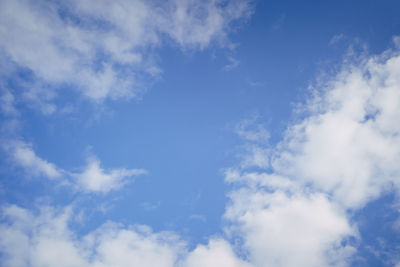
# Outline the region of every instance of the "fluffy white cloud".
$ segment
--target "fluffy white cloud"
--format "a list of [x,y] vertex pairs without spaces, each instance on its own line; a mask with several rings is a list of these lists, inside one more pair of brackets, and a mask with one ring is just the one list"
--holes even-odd
[[127,178],[138,175],[144,174],[147,172],[142,169],[123,169],[125,168],[117,169],[105,170],[100,167],[100,161],[93,157],[88,158],[88,163],[83,172],[78,174],[72,174],[76,178],[77,186],[84,191],[93,192],[97,192],[106,193],[112,190],[118,189],[122,187],[127,182]]
[[231,245],[226,241],[222,239],[210,239],[208,246],[200,245],[188,254],[186,258],[180,267],[201,267],[205,266],[212,267],[217,267],[221,266],[228,267],[249,267],[250,264],[238,258],[233,251]]
[[[183,49],[203,49],[215,42],[226,46],[231,22],[248,16],[251,12],[248,1],[235,0],[227,1],[218,0],[202,1],[186,0],[156,1],[128,0],[104,1],[80,1],[72,0],[60,2],[21,0],[5,0],[0,2],[0,42],[1,58],[12,62],[1,67],[1,74],[7,76],[13,75],[12,68],[17,69],[21,68],[28,72],[29,87],[22,79],[18,85],[21,98],[37,106],[45,113],[52,113],[57,108],[49,103],[57,94],[53,87],[61,88],[66,86],[74,88],[93,101],[100,102],[108,98],[131,98],[141,93],[144,89],[140,81],[143,77],[156,75],[161,71],[154,62],[154,48],[161,45],[164,39],[169,39],[176,43]],[[4,100],[9,102],[9,95],[6,95]]]
[[288,129],[284,140],[271,161],[275,172],[290,177],[306,184],[311,183],[313,187],[324,192],[331,194],[335,201],[339,202],[346,207],[355,208],[363,206],[370,200],[378,196],[384,189],[392,184],[400,184],[400,125],[397,121],[400,116],[400,56],[396,54],[384,55],[380,57],[373,57],[356,66],[345,67],[336,77],[328,82],[326,87],[315,97],[309,102],[307,108],[312,114]]
[[70,266],[114,267],[147,266],[172,267],[176,266],[185,267],[210,266],[247,267],[247,264],[235,256],[229,243],[220,239],[212,239],[207,246],[201,245],[189,253],[185,243],[172,233],[168,232],[153,233],[147,226],[137,225],[125,227],[115,223],[109,222],[82,237],[78,238],[71,230],[70,224],[73,217],[73,211],[70,207],[60,210],[49,207],[42,207],[39,214],[35,215],[28,211],[17,206],[8,206],[3,208],[2,213],[4,222],[0,225],[0,250],[2,254],[0,263],[5,266],[30,266],[34,267],[43,266]]
[[67,185],[72,185],[77,191],[100,193],[107,193],[110,191],[119,189],[130,181],[127,179],[138,175],[146,174],[146,171],[142,169],[130,169],[120,168],[108,169],[106,170],[102,168],[100,160],[93,156],[89,156],[87,160],[87,164],[81,172],[72,172],[62,169],[42,158],[36,155],[31,145],[25,143],[21,141],[9,141],[4,146],[14,164],[23,168],[29,177],[42,176],[50,179],[59,178],[60,182]]
[[274,148],[258,143],[258,150],[247,150],[251,155],[247,158],[258,158],[259,150],[269,150],[270,154],[266,160],[272,162],[266,172],[256,171],[250,167],[261,167],[258,161],[248,161],[238,167],[226,170],[226,182],[242,185],[230,193],[231,202],[228,206],[225,216],[233,224],[229,231],[243,239],[243,249],[248,252],[251,263],[257,266],[348,266],[350,257],[356,250],[351,240],[358,237],[356,222],[351,223],[351,211],[364,207],[368,202],[378,197],[387,189],[398,187],[400,180],[400,125],[397,120],[400,116],[400,57],[397,51],[387,51],[381,55],[363,59],[357,64],[349,65],[345,64],[340,72],[325,83],[322,87],[314,88],[312,96],[305,104],[305,116],[290,126],[286,132],[283,141]]
[[16,206],[10,206],[3,209],[2,214],[7,222],[0,225],[0,246],[2,253],[2,265],[7,266],[91,266],[95,267],[106,266],[173,266],[184,244],[171,233],[153,233],[145,226],[133,226],[127,229],[121,228],[121,226],[113,223],[107,223],[96,230],[79,239],[71,232],[69,225],[71,221],[72,211],[70,207],[60,211],[47,207],[43,207],[38,215],[34,215],[26,210]]
[[11,156],[14,163],[24,168],[28,176],[44,176],[51,179],[57,178],[61,176],[61,171],[53,164],[43,159],[36,155],[33,149],[30,145],[20,141],[12,141],[5,145]]
[[315,194],[310,195],[298,193],[293,195],[283,191],[269,192],[259,189],[241,189],[231,194],[232,202],[225,214],[226,218],[235,223],[233,229],[243,240],[245,250],[249,251],[251,262],[256,266],[345,266],[346,260],[355,250],[351,245],[342,245],[346,238],[356,235],[356,231],[352,228],[347,220],[345,213],[323,195]]
[[[250,154],[239,167],[226,171],[226,181],[240,185],[229,194],[230,201],[224,217],[232,224],[226,229],[227,233],[239,238],[240,247],[248,262],[239,258],[228,240],[213,238],[205,245],[199,245],[192,251],[188,251],[184,243],[172,233],[153,233],[147,227],[137,226],[125,228],[113,223],[108,223],[82,237],[75,236],[69,225],[73,211],[68,208],[61,212],[46,207],[37,215],[15,206],[5,207],[1,213],[0,238],[1,263],[6,266],[182,266],[186,267],[209,266],[346,266],[355,251],[350,238],[357,238],[357,225],[350,223],[349,212],[360,208],[392,186],[400,186],[400,160],[400,57],[397,52],[389,51],[380,56],[364,59],[358,65],[344,66],[342,71],[317,90],[306,106],[307,116],[289,127],[282,142],[274,149],[266,148],[262,141],[268,139],[268,132],[262,128],[248,131],[248,124],[238,126],[237,133],[252,144]],[[224,39],[229,19],[239,18],[247,5],[233,2],[224,9],[216,2],[179,1],[166,3],[157,9],[149,8],[149,3],[140,1],[126,2],[68,2],[62,11],[73,12],[62,17],[55,6],[31,6],[29,2],[3,1],[0,17],[1,25],[16,25],[22,28],[26,27],[26,43],[49,50],[49,64],[38,64],[42,58],[39,53],[34,55],[17,46],[24,43],[4,44],[3,48],[14,62],[33,71],[36,76],[48,82],[74,81],[89,98],[99,101],[107,97],[129,96],[132,92],[121,87],[114,90],[112,84],[133,82],[116,76],[114,64],[134,66],[140,65],[140,70],[152,72],[154,66],[143,58],[147,55],[141,46],[140,39],[146,46],[160,43],[160,32],[168,35],[182,46],[203,48],[213,40]],[[141,170],[114,169],[104,170],[97,159],[90,159],[82,173],[69,174],[73,182],[84,191],[107,192],[123,185],[128,177],[141,173]],[[10,149],[13,160],[33,174],[54,178],[65,172],[37,156],[29,145],[17,142]],[[96,51],[103,51],[110,57],[99,71],[91,65],[96,60]],[[63,42],[68,39],[54,37],[57,27],[64,28],[69,25],[68,46]],[[8,29],[0,28],[1,38],[13,39]],[[104,28],[92,32],[93,21],[101,22]],[[71,79],[71,71],[77,65],[80,74]],[[2,106],[7,106],[13,100],[6,94]],[[268,170],[256,172],[250,167],[261,167]],[[166,18],[172,18],[172,27],[165,24]],[[16,17],[14,10],[21,11],[24,16]],[[152,14],[153,10],[163,13],[162,17]],[[82,27],[77,28],[75,20],[81,20]],[[49,26],[48,18],[54,18],[54,25]],[[129,17],[130,12],[137,12],[141,15]],[[99,38],[98,44],[91,43],[92,38]],[[132,45],[124,46],[126,37]],[[108,27],[116,29],[114,37]],[[184,24],[192,26],[185,29]]]

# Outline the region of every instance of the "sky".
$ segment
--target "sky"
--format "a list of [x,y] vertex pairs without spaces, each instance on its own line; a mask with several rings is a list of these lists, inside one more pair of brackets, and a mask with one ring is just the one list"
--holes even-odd
[[86,0],[0,0],[0,266],[181,267],[400,266],[400,2],[392,0],[315,1],[207,0]]

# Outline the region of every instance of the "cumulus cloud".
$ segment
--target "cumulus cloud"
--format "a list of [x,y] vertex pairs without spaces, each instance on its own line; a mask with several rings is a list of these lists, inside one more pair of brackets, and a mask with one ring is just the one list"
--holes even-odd
[[38,156],[30,145],[21,141],[9,141],[5,147],[10,156],[10,158],[15,165],[23,168],[29,177],[41,176],[51,179],[58,178],[64,184],[72,185],[78,191],[98,193],[107,193],[110,191],[119,189],[129,182],[129,178],[147,173],[144,169],[130,169],[120,168],[108,169],[106,170],[102,168],[100,160],[93,156],[88,156],[87,163],[82,172],[73,172],[61,169],[54,164]]
[[[240,186],[230,193],[230,201],[224,217],[233,224],[228,231],[243,240],[243,249],[248,252],[250,262],[256,266],[348,266],[357,247],[354,241],[358,239],[357,223],[352,220],[350,211],[358,210],[387,190],[398,188],[400,178],[400,125],[397,121],[400,116],[400,57],[397,51],[387,50],[383,55],[359,59],[359,63],[350,65],[347,62],[339,73],[325,82],[322,87],[312,88],[312,97],[305,103],[303,116],[288,127],[282,142],[272,149],[268,158],[271,164],[265,171],[254,171],[251,167],[260,165],[256,162],[226,170],[226,181]],[[258,147],[264,150],[267,146],[259,143]],[[258,154],[257,150],[248,152]]]
[[[224,217],[229,222],[225,230],[228,238],[210,238],[207,244],[200,244],[190,251],[182,240],[174,234],[165,232],[155,233],[145,226],[124,227],[110,222],[83,236],[75,235],[70,224],[73,213],[71,207],[58,212],[53,208],[43,208],[36,214],[16,206],[6,206],[1,213],[0,238],[1,264],[8,266],[132,266],[182,266],[186,267],[211,266],[348,266],[357,248],[354,240],[359,239],[356,222],[352,221],[351,214],[389,189],[398,188],[400,180],[400,126],[400,57],[397,51],[387,51],[381,55],[365,58],[352,65],[344,65],[339,73],[314,90],[312,96],[305,104],[303,117],[289,126],[282,141],[262,158],[255,156],[258,160],[249,161],[226,171],[226,181],[236,185],[229,194],[229,201]],[[72,175],[79,186],[89,191],[104,192],[120,187],[128,176],[138,174],[132,170],[120,169],[104,170],[97,159],[89,159],[88,164],[82,173]],[[40,174],[59,173],[58,168],[37,156],[29,146],[22,144],[12,150],[15,161],[27,169],[42,165]],[[237,128],[237,133],[258,149],[246,150],[252,154],[257,154],[267,146],[263,140],[268,139],[268,132],[263,128],[248,129],[248,124],[244,123]],[[272,163],[256,170],[265,159]],[[232,246],[231,240],[239,241]]]
[[225,217],[235,223],[234,229],[244,241],[244,249],[250,252],[250,261],[256,266],[345,266],[346,260],[356,250],[350,245],[342,246],[348,236],[355,236],[356,232],[350,225],[343,211],[330,202],[326,196],[318,194],[309,195],[300,193],[290,194],[281,190],[270,192],[258,188],[254,189],[243,189],[231,193],[232,202],[226,212]]
[[290,127],[287,131],[285,139],[280,145],[272,160],[272,164],[276,172],[298,180],[305,184],[310,183],[317,189],[333,196],[334,200],[349,208],[357,208],[380,195],[383,190],[392,184],[399,185],[400,174],[400,125],[397,121],[400,115],[400,56],[393,54],[389,56],[385,55],[366,59],[361,65],[345,67],[335,78],[327,82],[326,87],[314,98],[308,104],[307,109],[312,112],[310,116]]
[[200,245],[189,253],[186,243],[179,239],[175,234],[168,232],[154,233],[148,226],[134,225],[127,227],[111,222],[106,223],[95,230],[79,238],[72,231],[70,225],[73,221],[73,209],[69,207],[60,210],[50,207],[41,207],[39,214],[35,214],[17,206],[7,206],[2,209],[3,222],[0,226],[0,249],[3,255],[0,260],[3,265],[8,266],[87,266],[100,267],[113,266],[117,267],[130,266],[150,266],[171,267],[175,266],[186,267],[209,266],[247,267],[248,265],[236,258],[229,243],[220,239],[211,239],[208,245]]
[[182,265],[179,266],[186,267],[200,267],[204,266],[215,267],[223,266],[230,267],[249,267],[250,264],[238,258],[233,251],[231,245],[226,241],[222,239],[211,239],[207,245],[200,245],[187,255]]
[[181,246],[174,235],[166,232],[156,234],[146,227],[142,226],[133,226],[128,229],[123,229],[119,224],[107,223],[96,230],[79,239],[70,231],[69,223],[71,223],[72,210],[69,206],[61,211],[50,207],[42,207],[38,216],[26,210],[16,206],[5,207],[2,213],[7,222],[0,225],[0,246],[3,253],[2,263],[8,266],[128,266],[173,266]]
[[82,173],[72,175],[76,178],[77,186],[82,190],[90,192],[97,192],[106,193],[112,190],[118,189],[128,182],[127,178],[147,173],[142,169],[125,169],[125,168],[105,170],[101,168],[100,163],[98,159],[94,157],[89,157],[87,165]]
[[[191,49],[204,49],[213,42],[223,46],[228,43],[227,35],[231,30],[231,22],[248,17],[251,11],[248,1],[233,0],[229,1],[213,0],[208,1],[174,0],[164,2],[135,0],[99,1],[80,1],[72,0],[63,2],[20,0],[6,0],[0,2],[0,48],[1,58],[10,62],[6,67],[2,66],[0,70],[2,75],[15,79],[18,74],[10,69],[24,71],[29,85],[22,79],[17,86],[23,99],[36,104],[46,114],[53,113],[57,107],[47,103],[57,96],[57,90],[53,88],[73,88],[95,102],[101,102],[107,99],[132,98],[142,93],[145,87],[140,84],[144,77],[157,75],[161,72],[154,59],[154,49],[164,43],[165,39],[171,40],[184,50]],[[10,104],[10,95],[5,95],[3,100]],[[32,83],[36,84],[33,88]]]
[[61,176],[61,171],[53,164],[37,156],[33,149],[31,145],[25,143],[20,141],[12,141],[6,145],[6,148],[9,152],[14,163],[24,168],[28,176],[43,176],[52,179],[57,178]]

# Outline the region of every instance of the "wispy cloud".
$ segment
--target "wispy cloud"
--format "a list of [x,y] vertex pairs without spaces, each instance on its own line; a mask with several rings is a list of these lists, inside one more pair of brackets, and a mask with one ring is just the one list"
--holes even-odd
[[342,34],[337,34],[332,37],[329,43],[330,45],[334,45],[343,40],[344,38],[345,40],[345,35],[341,33]]
[[234,69],[239,66],[240,62],[239,60],[231,56],[229,56],[228,58],[227,56],[227,61],[228,59],[229,63],[223,67],[223,70],[228,71],[230,71]]
[[272,24],[271,29],[274,31],[280,30],[283,26],[285,22],[286,18],[286,14],[281,14],[277,20]]
[[3,113],[4,114],[14,116],[18,114],[18,112],[15,106],[15,98],[13,94],[8,90],[4,88],[0,88],[0,94],[1,92],[0,99],[0,108]]
[[242,121],[237,124],[235,128],[235,133],[239,135],[242,138],[248,141],[255,142],[259,142],[263,143],[268,142],[270,136],[269,132],[265,129],[264,125],[260,123],[258,123],[259,116],[254,114],[251,118],[242,120]]
[[198,214],[193,214],[189,216],[190,221],[191,220],[194,220],[204,222],[206,222],[206,217],[204,215]]
[[160,202],[154,203],[148,202],[144,202],[139,205],[146,211],[151,211],[155,210],[160,206]]
[[251,80],[247,82],[249,83],[248,84],[253,87],[260,87],[265,85],[265,83]]

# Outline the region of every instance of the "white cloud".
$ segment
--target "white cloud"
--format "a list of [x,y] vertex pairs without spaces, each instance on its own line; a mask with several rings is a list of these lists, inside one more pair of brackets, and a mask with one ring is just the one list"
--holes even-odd
[[129,182],[128,178],[148,173],[142,169],[133,169],[117,168],[105,170],[101,167],[101,162],[95,156],[89,156],[87,160],[87,164],[82,172],[72,172],[62,169],[42,158],[37,156],[31,145],[25,143],[21,141],[9,141],[5,146],[6,151],[9,153],[11,159],[14,164],[23,168],[29,177],[42,176],[50,179],[59,178],[60,182],[65,185],[70,185],[74,186],[76,190],[86,192],[103,193],[107,193],[110,191],[119,189]]
[[280,190],[284,190],[288,192],[294,192],[299,190],[299,186],[296,182],[291,180],[286,177],[277,175],[273,173],[259,172],[254,172],[240,171],[236,169],[227,169],[225,172],[225,181],[228,183],[236,183],[248,186],[252,188],[267,188],[275,190],[279,189]]
[[57,178],[61,176],[61,171],[53,164],[37,156],[30,145],[19,141],[10,141],[6,146],[6,148],[9,152],[14,162],[18,165],[24,168],[28,176],[44,176],[51,179]]
[[272,164],[276,173],[294,178],[304,183],[310,183],[317,189],[330,194],[335,200],[346,207],[355,208],[360,207],[372,199],[376,197],[392,183],[400,184],[400,125],[397,121],[400,115],[400,56],[395,54],[386,59],[381,57],[373,57],[365,61],[359,66],[352,66],[345,68],[321,90],[321,94],[310,101],[308,108],[312,114],[288,129],[285,139],[280,145],[272,160]]
[[116,267],[133,266],[150,267],[154,266],[165,267],[178,266],[182,267],[213,266],[244,267],[249,266],[235,256],[229,243],[220,239],[212,239],[207,246],[200,245],[189,253],[185,243],[172,233],[166,232],[153,233],[148,227],[140,225],[125,227],[115,223],[109,222],[80,238],[74,235],[70,227],[73,217],[73,211],[70,207],[60,210],[49,207],[42,207],[38,215],[16,206],[3,207],[2,213],[5,220],[0,226],[0,250],[3,254],[0,260],[1,264],[7,266],[69,266]]
[[241,121],[236,125],[234,130],[237,135],[247,141],[245,148],[245,152],[241,156],[242,159],[241,164],[241,168],[253,167],[251,166],[265,169],[269,167],[270,151],[268,147],[260,145],[263,144],[267,144],[271,135],[269,133],[261,123],[258,123],[259,117],[257,114],[250,118]]
[[[13,75],[10,65],[15,69],[22,68],[32,74],[28,84],[22,82],[18,85],[26,101],[35,103],[46,114],[54,112],[56,107],[49,102],[58,94],[52,87],[64,88],[70,86],[95,102],[101,102],[108,98],[114,99],[135,97],[145,90],[140,81],[147,76],[157,75],[160,71],[154,60],[154,49],[162,44],[166,38],[176,43],[183,49],[203,49],[215,42],[222,46],[228,43],[227,35],[231,30],[231,22],[249,16],[250,10],[248,1],[233,0],[229,1],[214,1],[173,0],[164,2],[135,0],[99,1],[81,1],[71,0],[60,3],[44,1],[18,0],[6,0],[0,2],[0,46],[3,58],[13,62],[0,70],[6,76]],[[32,82],[37,85],[31,87]]]
[[250,267],[249,263],[246,262],[238,258],[233,251],[231,245],[226,241],[222,239],[211,239],[207,246],[203,245],[199,245],[188,255],[181,266],[184,267],[201,267],[205,266],[210,267],[218,267],[222,266],[227,267]]
[[0,88],[2,93],[0,97],[0,108],[3,113],[7,115],[17,115],[18,113],[17,109],[15,107],[15,98],[13,94],[10,91],[3,88]]
[[[248,130],[248,122],[240,124],[236,130],[239,135],[253,144],[250,154],[238,168],[226,170],[226,181],[240,185],[229,194],[231,202],[227,207],[225,217],[233,225],[226,229],[228,233],[240,238],[244,245],[238,248],[248,256],[250,264],[237,257],[232,246],[225,239],[211,238],[207,245],[199,245],[189,253],[184,243],[172,233],[154,233],[144,226],[122,227],[114,223],[108,223],[83,237],[75,236],[69,226],[73,210],[68,208],[61,212],[46,207],[37,215],[15,206],[6,207],[2,212],[3,222],[0,226],[0,249],[4,256],[0,259],[5,266],[182,266],[187,267],[208,266],[346,266],[355,249],[347,238],[357,238],[357,226],[350,223],[348,212],[360,208],[392,186],[399,186],[400,168],[400,55],[390,51],[380,56],[365,59],[359,65],[346,66],[307,102],[307,116],[289,127],[282,142],[271,152],[265,153],[264,143],[270,135],[261,125]],[[66,20],[60,17],[55,6],[33,5],[28,1],[2,1],[0,11],[0,36],[3,48],[14,62],[33,71],[36,78],[49,83],[73,82],[88,97],[98,102],[108,98],[134,97],[135,92],[131,91],[135,78],[121,78],[114,67],[120,64],[127,74],[137,75],[136,67],[145,72],[153,67],[144,48],[159,45],[161,33],[169,36],[185,49],[194,48],[203,49],[214,40],[224,41],[230,21],[243,15],[247,9],[247,2],[233,1],[223,11],[217,2],[211,1],[204,4],[194,1],[169,2],[157,9],[142,1],[126,2],[122,1],[68,2],[64,11],[77,15]],[[121,187],[131,176],[143,173],[143,170],[117,169],[104,170],[97,159],[91,158],[82,173],[69,174],[83,192],[107,192]],[[20,165],[29,173],[55,178],[67,173],[36,155],[31,146],[16,141],[9,149],[14,162]],[[97,58],[96,51],[105,52],[110,58],[97,70],[93,65]],[[254,172],[245,168],[255,167],[270,168],[264,172]],[[93,21],[103,22],[104,29],[91,30],[96,25]],[[13,100],[7,95],[2,105],[7,106]],[[81,19],[81,28],[72,19]],[[27,46],[35,48],[32,54]],[[169,18],[173,26],[166,24]]]
[[[259,167],[259,162],[255,161],[251,164],[242,164],[226,171],[226,181],[241,186],[230,193],[231,201],[224,216],[233,224],[228,232],[242,238],[245,251],[249,252],[249,260],[256,266],[348,266],[352,255],[357,251],[350,239],[359,239],[356,222],[351,224],[351,211],[361,208],[387,190],[399,185],[400,179],[400,125],[397,120],[400,116],[400,57],[397,52],[388,51],[379,56],[368,57],[353,65],[344,65],[340,72],[325,83],[323,87],[315,89],[311,97],[305,106],[305,116],[290,126],[286,132],[283,141],[270,151],[269,159],[272,165],[266,172],[255,172],[252,167]],[[248,157],[256,157],[258,150],[246,150],[252,155]],[[254,145],[262,150],[266,148],[266,144],[258,143]],[[245,140],[250,140],[243,135]]]
[[[337,256],[344,259],[353,252],[352,247],[341,247],[338,243],[343,235],[353,232],[339,210],[320,195],[308,198],[294,196],[290,197],[280,193],[262,195],[240,191],[241,197],[235,197],[243,209],[239,210],[236,204],[228,208],[227,214],[241,222],[242,236],[245,240],[243,249],[250,251],[249,258],[251,263],[239,258],[228,241],[221,238],[211,238],[206,245],[199,245],[190,252],[186,244],[177,236],[170,232],[153,233],[147,226],[137,225],[126,227],[112,222],[108,222],[83,236],[78,236],[74,234],[71,224],[76,217],[71,207],[60,209],[49,207],[41,207],[37,215],[17,206],[7,206],[2,208],[2,222],[0,226],[0,250],[3,254],[0,263],[7,266],[91,266],[95,267],[120,266],[159,266],[172,267],[223,266],[238,267],[261,266],[293,266],[294,262],[297,266],[324,266],[325,257],[337,266],[341,266]],[[324,254],[326,244],[336,244],[334,255]],[[266,209],[263,205],[268,202],[271,208]]]
[[244,241],[244,248],[249,252],[251,262],[256,266],[345,266],[346,260],[355,250],[352,246],[342,246],[342,242],[349,236],[355,236],[356,232],[352,228],[347,220],[345,213],[329,201],[324,195],[316,194],[309,195],[300,193],[290,194],[281,190],[277,190],[272,193],[259,188],[255,189],[241,189],[231,194],[232,203],[226,211],[226,218],[235,223],[233,229]]
[[142,169],[117,169],[105,170],[100,167],[100,161],[93,157],[88,158],[88,163],[83,172],[78,174],[72,174],[76,179],[77,186],[84,191],[93,192],[97,192],[106,193],[112,190],[115,190],[120,188],[127,183],[127,178],[138,175],[144,174],[147,172]]
[[269,167],[270,150],[267,148],[256,145],[252,144],[254,145],[245,145],[246,151],[242,156],[241,168],[253,167],[256,167],[266,169]]
[[172,234],[166,233],[153,234],[147,227],[133,226],[129,229],[123,229],[118,225],[111,223],[105,224],[96,231],[90,233],[81,239],[77,239],[69,228],[72,212],[71,208],[67,208],[61,211],[57,211],[52,208],[42,208],[40,214],[36,216],[18,206],[9,206],[2,211],[8,222],[0,225],[0,246],[5,256],[2,263],[8,266],[127,266],[172,266],[178,254],[177,252],[181,245]]
[[177,42],[184,48],[198,47],[200,49],[206,48],[212,41],[216,41],[223,45],[227,40],[227,35],[230,30],[230,23],[237,19],[249,17],[251,10],[249,6],[250,1],[239,1],[241,0],[226,1],[214,0],[201,2],[193,0],[177,0],[168,2],[166,8],[169,12],[162,24],[161,29],[170,35],[170,37]]

